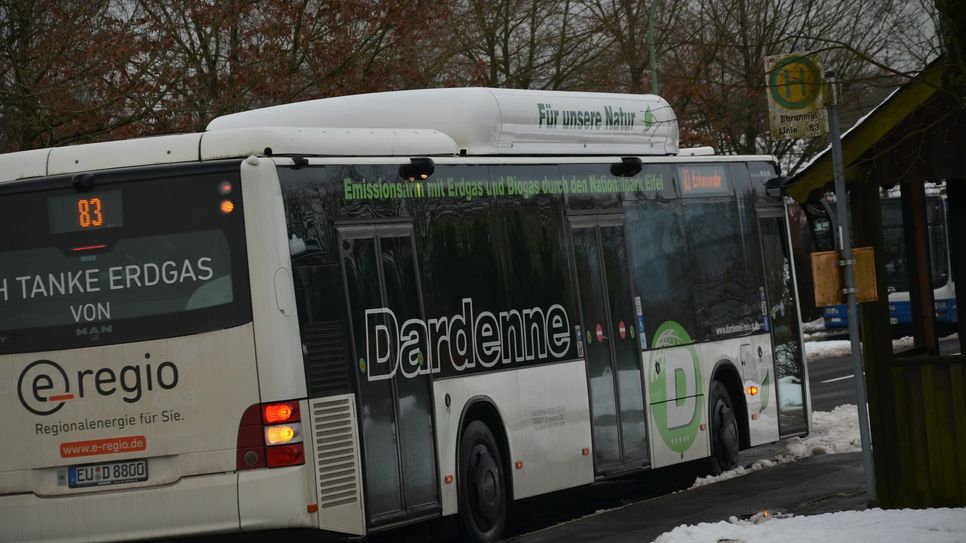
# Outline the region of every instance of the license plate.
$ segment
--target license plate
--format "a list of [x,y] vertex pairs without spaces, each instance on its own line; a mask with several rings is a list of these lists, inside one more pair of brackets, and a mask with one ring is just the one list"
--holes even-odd
[[68,467],[68,487],[73,488],[79,488],[146,481],[148,477],[147,460],[141,459],[72,466]]

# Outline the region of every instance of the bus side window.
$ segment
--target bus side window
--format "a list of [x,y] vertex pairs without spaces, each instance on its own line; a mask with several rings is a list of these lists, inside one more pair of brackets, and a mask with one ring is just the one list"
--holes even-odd
[[653,338],[658,327],[666,321],[678,322],[690,335],[694,333],[696,323],[687,249],[679,203],[674,201],[639,201],[627,204],[627,221],[628,242],[633,263],[635,291],[641,297],[647,339]]
[[748,260],[744,258],[736,200],[732,198],[692,198],[683,200],[689,254],[690,272],[694,280],[693,291],[697,321],[696,340],[712,340],[731,335],[746,333],[752,329],[750,323],[756,321],[760,313],[755,312],[756,290],[759,282],[750,270]]
[[278,170],[286,212],[287,234],[292,265],[292,272],[308,392],[310,397],[319,397],[348,392],[351,386],[344,362],[350,351],[347,340],[349,333],[342,277],[338,262],[331,225],[335,215],[331,195],[338,171],[331,167],[313,167],[297,170],[282,167]]

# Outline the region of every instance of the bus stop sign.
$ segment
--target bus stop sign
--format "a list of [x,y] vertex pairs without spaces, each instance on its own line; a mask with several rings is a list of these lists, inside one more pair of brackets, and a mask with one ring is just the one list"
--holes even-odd
[[828,133],[827,113],[824,107],[822,74],[818,57],[807,53],[800,53],[765,57],[766,84],[771,131],[774,139],[797,139],[821,136]]

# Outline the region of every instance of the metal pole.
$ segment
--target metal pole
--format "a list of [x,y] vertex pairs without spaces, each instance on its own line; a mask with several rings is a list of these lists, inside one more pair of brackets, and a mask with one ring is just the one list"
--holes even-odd
[[647,30],[648,36],[648,41],[650,60],[651,86],[651,94],[659,94],[657,70],[658,70],[654,37],[654,26],[653,22],[656,9],[660,4],[660,0],[653,0],[649,9]]
[[875,480],[864,373],[859,335],[858,311],[854,284],[850,218],[846,191],[841,143],[841,136],[837,109],[838,91],[836,78],[834,72],[826,72],[826,76],[832,94],[827,107],[828,111],[829,133],[832,156],[838,225],[837,240],[841,255],[839,263],[842,268],[848,307],[848,326],[851,346],[859,425],[867,492],[870,497],[876,497]]

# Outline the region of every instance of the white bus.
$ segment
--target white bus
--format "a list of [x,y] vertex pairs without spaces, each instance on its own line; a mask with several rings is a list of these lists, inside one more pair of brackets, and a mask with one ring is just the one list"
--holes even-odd
[[[897,337],[911,333],[913,320],[909,288],[911,280],[907,253],[902,209],[898,191],[884,193],[880,203],[883,238],[883,257],[885,261],[885,278],[888,294],[890,322]],[[945,194],[937,192],[926,196],[925,205],[931,282],[933,288],[935,325],[940,335],[955,333],[958,322],[958,312],[954,282],[951,272],[953,255],[948,242],[948,207]],[[820,250],[834,250],[834,242],[831,236],[831,221],[828,216],[813,216],[813,244]],[[837,304],[824,307],[822,311],[824,325],[827,330],[848,330],[848,313],[846,304]],[[835,203],[828,203],[828,211],[818,207],[819,212],[834,213]]]
[[0,541],[96,541],[296,527],[359,535],[456,514],[467,538],[486,542],[501,537],[510,501],[700,458],[715,472],[736,466],[738,450],[809,431],[808,397],[784,203],[764,190],[778,168],[771,156],[715,156],[707,149],[679,151],[676,119],[667,102],[657,96],[476,89],[406,91],[325,99],[230,115],[213,120],[206,132],[21,152],[0,157],[0,403],[4,441],[0,451]]

